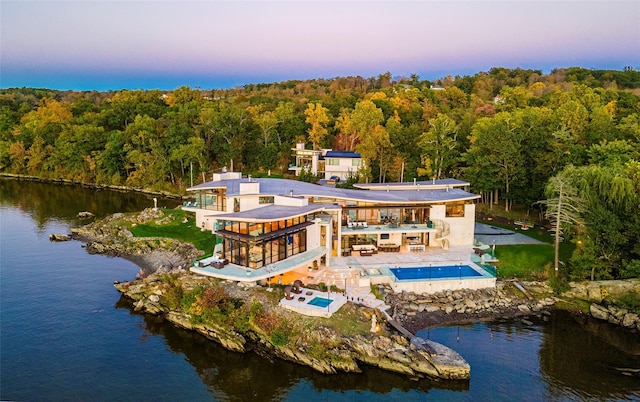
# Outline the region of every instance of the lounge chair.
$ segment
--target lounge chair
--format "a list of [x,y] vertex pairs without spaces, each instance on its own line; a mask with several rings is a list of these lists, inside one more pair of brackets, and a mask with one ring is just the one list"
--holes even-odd
[[286,300],[292,300],[293,298],[290,293],[291,293],[292,287],[293,286],[289,285],[284,288],[285,293],[285,296]]

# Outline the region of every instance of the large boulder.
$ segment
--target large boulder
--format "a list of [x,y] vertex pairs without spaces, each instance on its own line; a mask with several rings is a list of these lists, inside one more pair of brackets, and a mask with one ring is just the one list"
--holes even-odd
[[593,317],[600,320],[605,320],[606,322],[609,318],[609,313],[608,309],[604,307],[594,303],[593,302],[590,306],[590,312]]
[[640,319],[638,314],[632,313],[628,313],[624,315],[624,316],[621,323],[623,327],[629,328],[633,328],[638,326],[639,320]]
[[71,239],[71,236],[66,234],[50,234],[49,236],[49,240],[52,241],[67,241]]

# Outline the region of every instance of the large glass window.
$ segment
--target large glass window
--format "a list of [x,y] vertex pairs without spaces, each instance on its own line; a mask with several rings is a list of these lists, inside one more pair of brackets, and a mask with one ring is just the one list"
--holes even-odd
[[341,165],[340,164],[340,160],[335,158],[327,158],[326,160],[325,158],[326,165],[335,166]]
[[459,203],[447,203],[446,206],[446,217],[464,217],[465,204],[461,202]]

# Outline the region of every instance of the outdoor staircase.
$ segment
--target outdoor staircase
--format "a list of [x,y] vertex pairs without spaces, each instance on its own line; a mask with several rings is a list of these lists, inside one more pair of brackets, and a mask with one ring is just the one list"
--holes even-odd
[[449,249],[449,242],[448,237],[450,234],[450,224],[442,220],[433,220],[436,229],[435,240],[440,242],[443,249]]
[[342,269],[328,269],[322,270],[316,274],[311,282],[315,284],[322,283],[329,287],[333,285],[339,289],[344,290],[346,284],[346,294],[348,301],[360,304],[372,308],[378,309],[384,312],[388,307],[383,301],[376,298],[369,286],[364,287],[360,287],[361,271],[355,268],[346,268]]
[[324,283],[327,287],[331,287],[333,285],[340,289],[344,289],[346,283],[347,289],[357,287],[360,277],[359,270],[350,268],[343,269],[324,269],[314,275],[313,283],[317,284],[320,283]]

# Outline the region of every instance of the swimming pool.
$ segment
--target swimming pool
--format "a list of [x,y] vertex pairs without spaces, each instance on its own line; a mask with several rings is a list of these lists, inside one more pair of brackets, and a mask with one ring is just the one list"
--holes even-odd
[[396,278],[398,280],[420,280],[443,279],[454,279],[459,278],[480,277],[484,275],[468,265],[455,265],[453,266],[416,267],[408,268],[390,268],[390,270]]
[[326,298],[322,297],[314,297],[314,299],[310,300],[307,304],[320,307],[326,307],[334,301],[331,299]]

